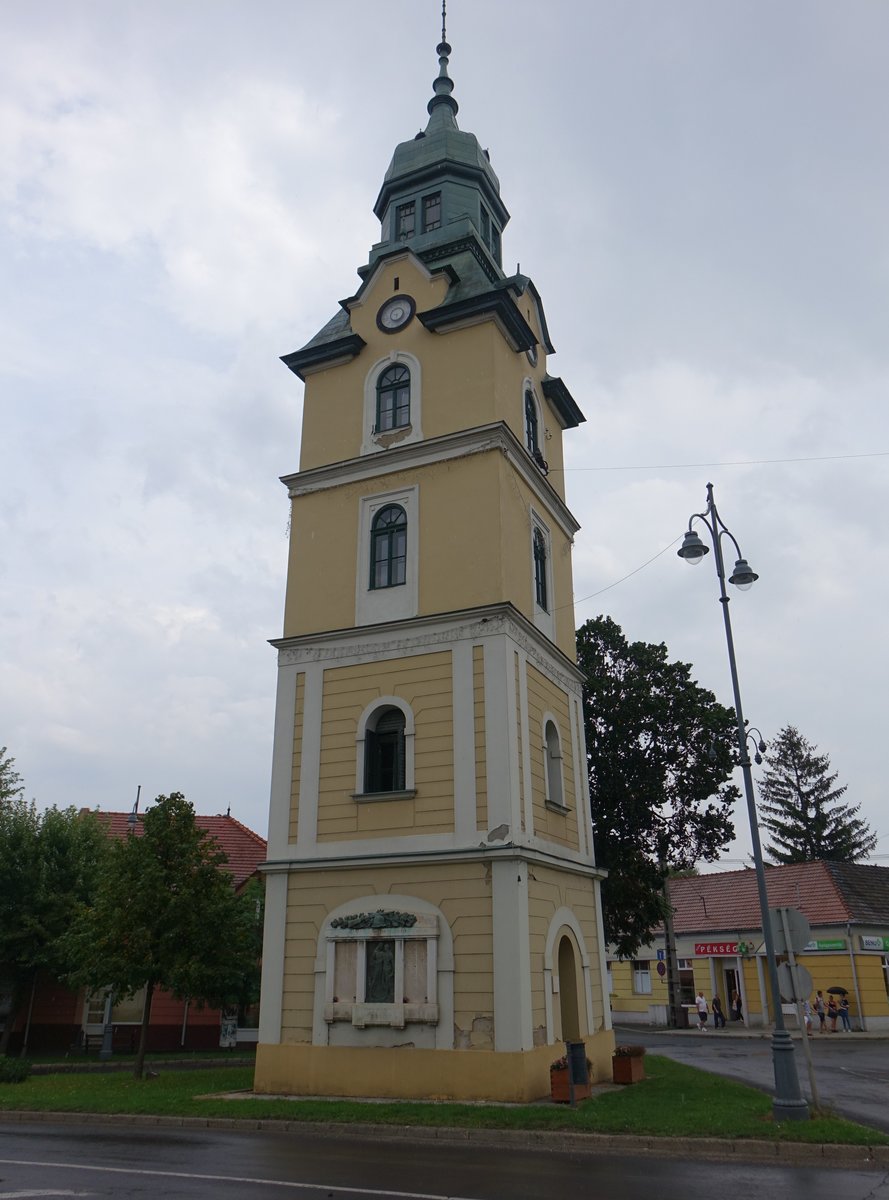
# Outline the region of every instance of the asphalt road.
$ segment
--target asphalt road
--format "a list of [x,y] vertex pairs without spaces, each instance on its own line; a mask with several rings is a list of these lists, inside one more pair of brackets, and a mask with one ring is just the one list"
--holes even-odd
[[[815,1035],[809,1041],[821,1107],[889,1134],[889,1040],[874,1040],[854,1034]],[[642,1044],[654,1052],[688,1064],[774,1092],[774,1081],[770,1038],[764,1037],[692,1031],[665,1032],[640,1028],[616,1028],[617,1040]],[[801,1043],[795,1039],[795,1059],[803,1096],[811,1102],[808,1069]]]
[[103,1125],[0,1124],[0,1200],[22,1197],[78,1197],[181,1200],[255,1200],[292,1196],[310,1200],[545,1200],[565,1196],[589,1200],[678,1200],[715,1195],[766,1196],[771,1200],[889,1200],[889,1177],[876,1171],[691,1162],[686,1159],[579,1154],[456,1144],[419,1144],[381,1139],[329,1139],[309,1131],[295,1133],[167,1130]]

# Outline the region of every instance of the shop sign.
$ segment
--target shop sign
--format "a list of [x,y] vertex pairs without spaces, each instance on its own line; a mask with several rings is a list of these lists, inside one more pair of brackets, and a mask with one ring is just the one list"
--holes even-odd
[[724,956],[737,955],[740,951],[738,942],[707,942],[705,943],[695,943],[694,948],[694,952],[696,956]]
[[861,950],[875,950],[882,951],[889,950],[889,937],[866,935],[860,935],[859,940]]
[[833,951],[846,949],[846,941],[843,937],[838,939],[822,939],[812,940],[807,943],[804,948],[804,952],[819,951]]

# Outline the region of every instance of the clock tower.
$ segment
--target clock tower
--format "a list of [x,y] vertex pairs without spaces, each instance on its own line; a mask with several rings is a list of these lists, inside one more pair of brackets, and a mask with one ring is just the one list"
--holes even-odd
[[611,1033],[599,890],[603,873],[595,867],[573,618],[571,552],[578,525],[564,497],[563,436],[585,419],[564,383],[548,369],[553,350],[539,293],[529,277],[502,271],[501,239],[509,217],[486,149],[459,128],[444,31],[426,129],[397,147],[374,206],[381,230],[354,291],[310,342],[282,360],[306,384],[299,470],[283,479],[293,503],[283,637],[274,642],[279,663],[271,796],[257,1092],[528,1101],[549,1092],[549,1065],[569,1040],[584,1040],[597,1078],[610,1077]]

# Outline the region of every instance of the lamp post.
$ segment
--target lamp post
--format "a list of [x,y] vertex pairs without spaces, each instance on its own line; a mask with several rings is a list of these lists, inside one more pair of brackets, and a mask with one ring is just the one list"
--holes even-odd
[[739,757],[744,783],[772,1001],[775,1011],[772,1039],[772,1052],[775,1087],[773,1114],[776,1120],[803,1120],[808,1118],[808,1106],[801,1094],[791,1038],[784,1024],[761,846],[748,747],[748,733],[742,709],[722,550],[723,538],[729,539],[736,552],[735,566],[728,582],[746,591],[758,578],[742,555],[737,541],[719,516],[713,496],[713,485],[708,482],[706,510],[692,515],[678,555],[691,565],[700,562],[710,550],[693,528],[695,522],[701,523],[709,532],[719,584],[736,715]]

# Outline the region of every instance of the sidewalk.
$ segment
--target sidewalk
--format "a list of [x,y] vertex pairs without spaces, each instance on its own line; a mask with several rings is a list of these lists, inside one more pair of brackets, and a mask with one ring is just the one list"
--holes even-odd
[[[767,1040],[772,1038],[773,1026],[762,1027],[756,1026],[751,1028],[738,1023],[717,1030],[709,1022],[705,1034],[695,1026],[682,1029],[648,1025],[613,1025],[613,1031],[620,1042],[631,1042],[635,1034],[654,1034],[675,1037],[701,1037],[737,1039],[752,1039]],[[847,1037],[859,1040],[889,1042],[889,1032],[854,1031],[848,1035],[844,1035],[840,1030],[835,1035],[830,1033],[823,1035],[816,1033],[810,1037],[810,1042]],[[793,1040],[801,1040],[801,1032],[793,1027],[787,1030]]]

